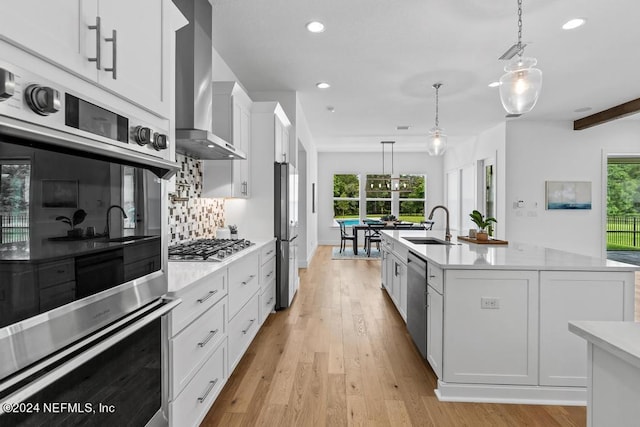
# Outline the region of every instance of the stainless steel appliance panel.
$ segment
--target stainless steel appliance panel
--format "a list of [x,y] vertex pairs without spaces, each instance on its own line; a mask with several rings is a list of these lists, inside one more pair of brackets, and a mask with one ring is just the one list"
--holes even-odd
[[290,254],[290,241],[277,239],[276,244],[276,309],[283,309],[289,307],[290,295],[290,286],[289,288],[290,276],[289,262]]
[[408,273],[407,282],[408,289],[407,294],[407,328],[414,342],[425,360],[427,356],[427,265],[426,261],[409,251],[407,266]]

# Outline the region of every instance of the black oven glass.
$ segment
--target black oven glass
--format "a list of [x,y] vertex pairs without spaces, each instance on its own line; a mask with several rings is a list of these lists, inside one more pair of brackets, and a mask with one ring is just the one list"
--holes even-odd
[[15,410],[0,417],[0,427],[37,426],[144,426],[161,408],[162,371],[161,346],[161,319],[158,318],[66,375],[22,402],[22,409],[16,406]]
[[[29,142],[17,142],[0,139],[0,328],[4,327],[151,273],[161,269],[161,180],[146,169],[32,146]],[[104,234],[109,217],[109,235]]]
[[128,143],[128,119],[124,117],[98,106],[76,97],[67,93],[65,96],[65,125],[85,131],[117,141]]

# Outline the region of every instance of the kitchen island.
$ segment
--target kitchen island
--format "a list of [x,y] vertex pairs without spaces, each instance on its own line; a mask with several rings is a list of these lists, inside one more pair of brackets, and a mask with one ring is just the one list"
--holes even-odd
[[416,305],[426,310],[426,358],[439,379],[436,394],[441,401],[457,401],[585,405],[587,379],[585,342],[568,331],[568,322],[580,320],[605,320],[628,321],[634,317],[634,273],[636,266],[525,244],[511,242],[507,245],[483,245],[459,241],[455,235],[449,245],[444,240],[444,233],[437,231],[398,231],[383,231],[382,283],[411,330],[413,301],[417,298],[407,296],[407,256],[410,251],[426,262],[424,300]]

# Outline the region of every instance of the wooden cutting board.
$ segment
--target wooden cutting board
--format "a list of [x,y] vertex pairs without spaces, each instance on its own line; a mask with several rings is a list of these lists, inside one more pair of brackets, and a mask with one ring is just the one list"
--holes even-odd
[[475,238],[471,238],[467,236],[457,236],[458,240],[479,244],[487,244],[504,245],[508,244],[508,241],[491,238],[487,240],[479,240]]

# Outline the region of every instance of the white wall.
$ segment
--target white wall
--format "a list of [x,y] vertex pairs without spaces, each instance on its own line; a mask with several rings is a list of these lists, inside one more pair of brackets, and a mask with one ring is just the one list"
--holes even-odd
[[485,131],[478,135],[465,141],[454,143],[447,151],[444,156],[444,170],[446,174],[462,170],[466,173],[471,168],[476,179],[472,180],[473,186],[466,185],[461,189],[460,200],[466,201],[464,211],[460,212],[463,230],[470,225],[467,219],[470,210],[467,206],[475,205],[477,209],[481,208],[478,203],[478,162],[487,159],[494,159],[496,167],[496,183],[497,187],[496,216],[498,223],[496,229],[496,238],[506,238],[506,205],[505,196],[507,178],[506,155],[506,133],[505,124],[503,123]]
[[[333,174],[353,173],[364,175],[374,173],[380,173],[382,168],[381,151],[368,153],[352,152],[318,152],[318,161],[317,205],[318,211],[317,221],[318,237],[318,244],[325,245],[339,245],[339,228],[333,226]],[[398,173],[421,174],[427,174],[426,190],[427,210],[443,202],[443,170],[441,157],[430,157],[426,152],[408,153],[395,151],[395,158],[394,171]],[[444,228],[444,222],[436,222],[436,228]]]
[[[506,193],[507,215],[507,236],[510,240],[533,243],[543,246],[599,257],[605,256],[606,249],[604,236],[606,200],[606,155],[613,153],[640,153],[640,120],[620,120],[580,131],[573,131],[571,121],[530,122],[517,120],[508,123],[506,128],[507,146],[507,182]],[[545,184],[546,180],[592,181],[592,209],[579,211],[569,210],[545,210]],[[525,206],[521,209],[513,208],[513,202],[523,199]]]

